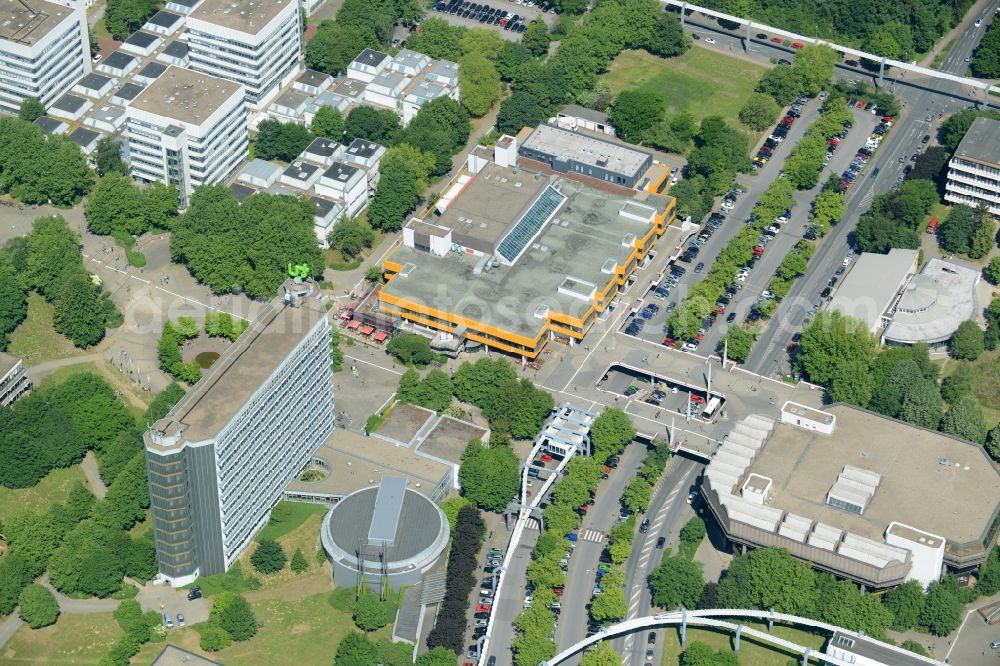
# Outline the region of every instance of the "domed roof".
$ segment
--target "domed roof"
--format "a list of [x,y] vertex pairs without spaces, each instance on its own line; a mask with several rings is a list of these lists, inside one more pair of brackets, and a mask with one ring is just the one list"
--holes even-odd
[[896,310],[909,313],[924,311],[934,305],[938,297],[938,287],[934,279],[927,275],[919,274],[913,276],[907,284],[898,305]]

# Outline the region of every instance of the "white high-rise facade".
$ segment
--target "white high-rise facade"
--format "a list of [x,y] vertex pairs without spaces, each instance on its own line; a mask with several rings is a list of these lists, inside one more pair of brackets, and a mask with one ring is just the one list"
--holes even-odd
[[190,49],[190,69],[231,80],[245,86],[247,99],[253,109],[260,109],[276,96],[281,88],[292,81],[299,72],[302,49],[302,35],[298,1],[290,0],[203,0],[187,18],[187,39]]
[[60,96],[70,90],[83,75],[91,71],[88,30],[85,12],[82,6],[70,7],[41,0],[0,0],[0,110],[16,113],[25,98],[36,97],[47,108]]
[[173,185],[180,191],[183,206],[196,186],[224,182],[241,166],[248,156],[247,106],[244,87],[231,81],[176,67],[170,67],[138,96],[127,109],[127,133],[129,144],[129,159],[133,177],[146,182],[159,181]]
[[956,150],[948,165],[945,199],[948,203],[963,204],[973,207],[985,205],[994,216],[1000,216],[1000,122],[982,117],[974,120]]

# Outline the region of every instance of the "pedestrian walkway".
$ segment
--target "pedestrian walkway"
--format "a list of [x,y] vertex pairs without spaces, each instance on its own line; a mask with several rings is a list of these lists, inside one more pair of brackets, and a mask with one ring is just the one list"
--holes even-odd
[[608,535],[597,530],[587,529],[580,534],[580,538],[585,541],[588,541],[596,543],[602,543],[607,540]]

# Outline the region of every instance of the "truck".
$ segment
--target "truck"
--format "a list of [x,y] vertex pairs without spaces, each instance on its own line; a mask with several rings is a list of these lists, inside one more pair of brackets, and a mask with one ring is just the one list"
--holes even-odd
[[932,235],[935,234],[938,226],[938,221],[936,217],[931,217],[928,223],[926,230],[927,233]]

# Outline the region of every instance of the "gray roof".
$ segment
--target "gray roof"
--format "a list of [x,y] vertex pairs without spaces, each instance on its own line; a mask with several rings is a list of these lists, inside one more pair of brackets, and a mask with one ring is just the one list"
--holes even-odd
[[324,217],[336,208],[343,208],[338,202],[317,195],[310,198],[310,200],[314,205],[314,215],[320,217]]
[[205,0],[190,14],[189,19],[196,19],[249,34],[256,35],[293,0]]
[[243,96],[242,86],[231,81],[186,69],[172,66],[153,82],[132,103],[133,108],[182,122],[199,125],[235,96]]
[[105,105],[90,113],[90,117],[96,120],[112,123],[117,120],[126,113],[125,109],[117,106]]
[[68,93],[63,95],[52,103],[51,107],[60,110],[70,113],[75,113],[87,104],[87,100],[79,96]]
[[362,52],[358,54],[352,62],[352,64],[358,64],[372,67],[376,67],[390,56],[386,54],[366,47]]
[[651,153],[620,143],[597,138],[588,134],[584,134],[545,124],[538,126],[524,142],[521,147],[547,155],[550,159],[571,160],[635,178],[641,176],[640,172],[652,157]]
[[458,65],[454,62],[445,60],[441,60],[433,64],[426,74],[429,75],[434,75],[438,77],[451,78],[456,78],[458,74]]
[[124,43],[132,45],[142,49],[147,48],[162,38],[158,35],[146,32],[140,30],[135,32],[126,39]]
[[33,123],[41,128],[45,132],[50,134],[58,131],[61,129],[69,128],[67,124],[61,120],[47,116],[42,116],[35,119]]
[[366,140],[357,137],[347,148],[347,153],[364,158],[368,158],[372,156],[382,148],[379,144]]
[[140,84],[130,82],[121,86],[114,96],[130,101],[134,100],[138,95],[144,91],[146,87]]
[[163,10],[161,10],[148,19],[147,23],[159,26],[165,28],[169,28],[181,20],[181,16],[175,13]]
[[168,0],[168,3],[171,2],[175,4],[189,8],[191,8],[198,4],[202,0]]
[[234,183],[229,186],[230,192],[237,201],[241,202],[250,196],[258,192],[258,189],[239,183]]
[[[412,489],[405,489],[398,508],[384,506],[380,507],[380,520],[385,508],[391,508],[393,512],[398,510],[399,518],[392,531],[393,542],[387,549],[387,564],[410,559],[418,555],[433,545],[440,535],[441,529],[448,530],[447,521],[441,526],[440,511],[433,502]],[[376,513],[377,500],[380,488],[371,486],[345,496],[331,511],[329,535],[335,544],[345,552],[353,555],[359,545],[363,547],[368,544]],[[393,477],[382,477],[382,485],[393,481]]]
[[17,365],[21,361],[20,357],[4,352],[0,351],[0,377],[5,375]]
[[71,8],[42,0],[32,0],[30,4],[16,0],[0,0],[0,40],[10,41],[29,46],[36,44],[73,12]]
[[314,164],[301,160],[295,160],[283,171],[282,175],[303,182],[309,179],[320,167]]
[[851,633],[837,631],[831,636],[829,645],[851,653],[858,656],[872,660],[884,666],[925,666],[929,663],[934,663],[915,654],[901,649],[893,649],[884,643]]
[[842,281],[831,301],[830,308],[838,311],[845,315],[861,320],[871,332],[880,327],[881,317],[888,309],[909,275],[914,271],[918,255],[917,250],[893,249],[887,254],[863,253],[857,257],[851,270]]
[[1000,121],[993,120],[985,117],[978,117],[972,123],[955,152],[955,156],[961,158],[983,163],[1000,169]]
[[359,99],[363,94],[366,87],[366,83],[354,79],[344,78],[337,82],[331,91],[343,97],[351,99]]
[[949,339],[961,323],[974,318],[977,311],[977,302],[975,288],[980,276],[980,272],[949,262],[934,258],[929,260],[920,273],[913,276],[907,284],[896,306],[892,320],[884,333],[887,340],[908,344],[920,342],[935,343]]
[[323,175],[324,177],[343,182],[347,182],[360,168],[343,162],[336,162],[329,167]]
[[77,85],[89,90],[98,91],[110,82],[111,78],[95,72],[92,72],[82,77],[77,83]]
[[557,115],[572,117],[577,118],[581,118],[604,124],[608,124],[610,122],[608,114],[598,111],[574,104],[569,104],[564,107]]
[[154,61],[152,61],[138,71],[137,76],[154,79],[163,74],[167,70],[167,65]]
[[79,127],[69,135],[70,139],[82,147],[87,147],[101,137],[100,133],[83,127]]
[[289,108],[294,109],[304,105],[311,99],[309,95],[301,91],[289,88],[274,100],[274,104],[280,105]]
[[379,486],[372,512],[372,518],[368,535],[368,544],[377,544],[394,545],[404,501],[407,479],[399,477],[383,477]]
[[296,78],[296,82],[317,87],[321,85],[326,81],[332,79],[332,77],[325,73],[310,69],[306,69]]
[[165,46],[162,52],[165,55],[175,58],[182,58],[187,57],[189,50],[188,44],[184,41],[178,39],[172,41]]
[[282,171],[282,167],[276,163],[257,158],[255,158],[247,167],[244,172],[247,175],[266,180],[269,180]]
[[150,666],[221,666],[220,663],[201,656],[173,645],[166,645]]
[[340,146],[337,142],[326,138],[318,137],[311,142],[303,152],[303,154],[309,154],[318,155],[326,157],[332,156],[336,153]]
[[132,55],[121,51],[116,50],[104,59],[103,65],[109,68],[123,70],[129,66],[136,58]]

